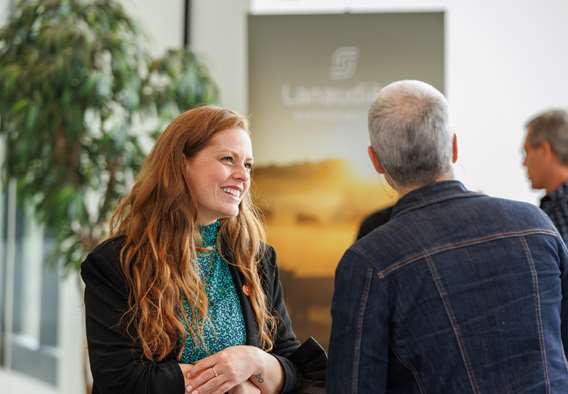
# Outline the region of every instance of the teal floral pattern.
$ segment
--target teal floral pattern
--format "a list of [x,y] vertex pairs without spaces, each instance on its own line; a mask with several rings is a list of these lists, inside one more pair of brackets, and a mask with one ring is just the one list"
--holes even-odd
[[[187,338],[180,361],[184,363],[192,363],[231,346],[246,344],[246,331],[244,319],[239,299],[227,263],[221,258],[216,245],[220,224],[218,220],[212,224],[204,226],[199,225],[204,247],[211,250],[198,253],[198,264],[201,277],[205,285],[208,298],[208,306],[209,310],[204,329],[204,337],[206,348],[202,346],[195,346],[189,334],[188,327],[184,324],[187,334]],[[184,310],[190,320],[191,313],[188,302],[184,299]]]

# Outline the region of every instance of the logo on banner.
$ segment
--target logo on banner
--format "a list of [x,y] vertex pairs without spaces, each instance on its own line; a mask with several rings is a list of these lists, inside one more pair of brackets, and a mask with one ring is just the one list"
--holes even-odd
[[332,55],[330,71],[330,78],[333,80],[346,80],[352,78],[356,72],[359,55],[359,48],[355,46],[349,46],[347,47],[340,47],[335,50]]
[[[315,120],[322,119],[328,121],[335,121],[339,120],[350,121],[364,117],[368,107],[375,97],[377,92],[381,87],[378,82],[359,81],[354,77],[358,67],[360,48],[356,46],[337,47],[332,53],[329,71],[329,80],[322,84],[308,85],[283,82],[280,91],[282,104],[286,107],[290,107],[298,109],[293,114],[295,120]],[[345,82],[340,84],[334,83],[339,81]]]

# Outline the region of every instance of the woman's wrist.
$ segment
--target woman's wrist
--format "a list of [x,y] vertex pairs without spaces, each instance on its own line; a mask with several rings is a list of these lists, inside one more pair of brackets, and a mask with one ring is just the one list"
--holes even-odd
[[247,350],[249,351],[250,365],[254,366],[253,371],[250,377],[252,379],[256,379],[255,382],[259,380],[263,380],[263,376],[264,376],[267,364],[267,357],[272,357],[267,353],[258,347],[252,346],[247,346]]
[[251,354],[250,352],[251,362],[254,367],[252,375],[248,379],[260,389],[262,393],[268,393],[279,392],[283,384],[284,374],[283,368],[277,358],[270,354],[256,347],[250,346]]

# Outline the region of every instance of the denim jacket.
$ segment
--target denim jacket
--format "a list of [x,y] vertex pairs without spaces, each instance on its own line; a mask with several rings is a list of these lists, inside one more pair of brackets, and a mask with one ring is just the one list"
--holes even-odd
[[332,305],[332,330],[330,342],[327,387],[329,393],[452,394],[506,394],[531,393],[568,394],[568,365],[565,354],[568,343],[568,295],[567,249],[548,217],[534,205],[490,197],[468,191],[458,181],[444,181],[418,189],[404,196],[394,208],[391,220],[361,239],[346,251],[336,270],[335,289]]

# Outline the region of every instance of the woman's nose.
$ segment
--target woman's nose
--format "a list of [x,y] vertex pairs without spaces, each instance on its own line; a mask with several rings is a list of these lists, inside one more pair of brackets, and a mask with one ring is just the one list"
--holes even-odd
[[247,168],[243,165],[239,165],[235,170],[233,173],[233,177],[240,180],[245,182],[249,181],[250,177],[250,174],[248,168]]

